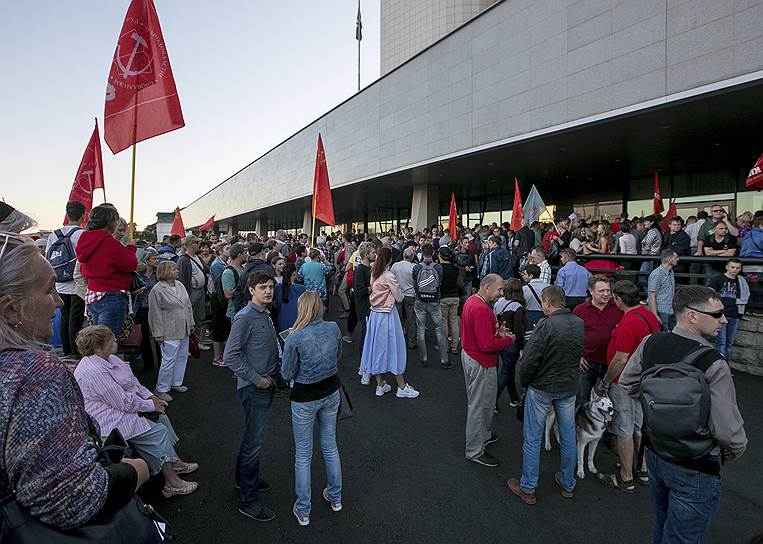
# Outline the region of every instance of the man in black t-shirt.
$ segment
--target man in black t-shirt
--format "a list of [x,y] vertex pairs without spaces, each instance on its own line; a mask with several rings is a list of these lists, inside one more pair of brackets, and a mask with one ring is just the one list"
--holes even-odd
[[[735,255],[737,250],[737,238],[729,234],[728,227],[726,223],[722,221],[715,222],[714,230],[704,239],[703,249],[705,256],[724,256],[731,257]],[[703,264],[703,273],[706,275],[705,284],[709,286],[709,279],[716,273],[722,273],[725,269],[721,266],[717,265]]]
[[745,279],[738,276],[743,266],[739,259],[733,258],[727,261],[725,265],[725,273],[715,275],[709,282],[708,286],[716,291],[720,296],[724,306],[724,314],[728,323],[721,326],[719,333],[715,340],[716,349],[729,360],[739,321],[741,317],[737,300],[741,297],[742,283],[746,287]]

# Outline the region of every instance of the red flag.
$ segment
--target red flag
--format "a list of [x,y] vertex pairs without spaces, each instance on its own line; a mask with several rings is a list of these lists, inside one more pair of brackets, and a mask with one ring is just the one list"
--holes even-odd
[[664,208],[660,191],[659,184],[659,180],[657,170],[655,170],[654,175],[654,190],[653,203],[654,215],[656,216],[662,212]]
[[202,232],[206,230],[212,230],[214,227],[215,219],[215,215],[213,215],[202,225],[198,228],[199,232]]
[[118,153],[136,143],[179,128],[185,125],[165,43],[162,34],[157,13],[152,0],[132,0],[122,27],[112,62],[106,90],[104,118],[104,138],[113,153]]
[[318,139],[318,146],[315,166],[313,196],[313,218],[322,221],[328,225],[335,226],[334,212],[328,173],[325,153],[320,133]]
[[458,222],[458,218],[455,199],[454,193],[452,193],[449,214],[449,218],[448,227],[451,240],[455,243],[458,239],[458,231],[457,226]]
[[763,153],[758,159],[754,166],[749,173],[746,181],[746,185],[747,189],[754,190],[763,190]]
[[667,232],[669,229],[669,224],[671,219],[678,216],[676,206],[675,199],[671,199],[668,210],[663,220],[660,224],[660,228],[663,233]]
[[179,207],[176,207],[175,214],[171,229],[171,234],[176,235],[183,237],[185,236],[185,229],[181,215]]
[[521,223],[524,218],[521,195],[517,179],[515,176],[515,186],[514,201],[512,211],[512,217],[510,227],[512,231],[516,232],[521,229]]
[[[93,202],[93,193],[95,189],[104,187],[102,159],[100,141],[97,121],[96,119],[95,127],[84,153],[75,177],[69,197],[69,201],[78,201],[85,205],[86,211],[85,215],[83,219],[83,224],[87,223]],[[64,224],[68,224],[68,218],[65,217]]]

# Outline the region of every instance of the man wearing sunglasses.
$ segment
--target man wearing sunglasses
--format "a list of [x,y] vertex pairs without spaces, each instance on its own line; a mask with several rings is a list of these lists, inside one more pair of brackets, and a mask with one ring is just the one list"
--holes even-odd
[[[747,439],[736,400],[735,388],[728,363],[718,351],[712,348],[691,363],[698,369],[704,369],[704,377],[709,390],[709,417],[702,425],[710,436],[705,435],[701,438],[709,443],[709,451],[699,457],[681,458],[665,455],[665,449],[671,446],[669,435],[667,443],[654,441],[647,446],[646,453],[655,519],[652,542],[702,542],[719,507],[720,501],[720,474],[721,460],[735,459],[743,454],[747,445]],[[662,365],[675,364],[702,347],[714,348],[712,341],[727,322],[721,296],[710,288],[699,286],[685,286],[678,290],[673,300],[673,307],[678,323],[671,333],[663,333],[644,340],[630,358],[621,376],[620,383],[634,399],[640,396],[642,384],[642,369],[658,363]],[[661,417],[663,423],[673,416],[669,410],[652,410],[650,416],[656,430]],[[675,410],[683,410],[679,404],[683,390],[674,389],[672,393],[675,397]],[[675,436],[676,443],[695,440],[697,435]],[[696,399],[701,404],[707,399],[703,396]],[[643,387],[646,392],[647,387],[645,378]]]

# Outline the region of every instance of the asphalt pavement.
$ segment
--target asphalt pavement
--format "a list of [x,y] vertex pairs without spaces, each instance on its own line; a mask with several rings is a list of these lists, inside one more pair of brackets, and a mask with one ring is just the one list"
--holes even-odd
[[[233,486],[234,465],[243,427],[243,414],[235,393],[236,382],[228,369],[211,366],[211,351],[189,361],[185,382],[190,391],[175,396],[167,412],[181,440],[176,448],[183,459],[200,463],[199,471],[186,477],[200,483],[195,494],[165,500],[156,493],[151,494],[154,506],[174,525],[181,543],[226,544],[261,542],[330,544],[367,542],[464,543],[558,542],[571,543],[616,542],[620,544],[649,542],[652,519],[648,487],[639,486],[632,496],[607,487],[588,476],[577,484],[573,500],[561,498],[552,478],[559,465],[559,447],[541,454],[541,475],[535,507],[525,505],[507,489],[506,479],[521,475],[521,425],[503,397],[501,413],[495,416],[493,429],[501,438],[487,450],[501,462],[498,468],[488,468],[464,460],[465,390],[459,355],[450,355],[455,367],[444,372],[437,364],[421,369],[415,350],[409,350],[407,381],[422,393],[418,399],[396,399],[394,391],[378,399],[372,386],[361,387],[358,375],[357,337],[354,344],[345,344],[339,370],[354,405],[355,417],[338,422],[337,438],[343,473],[343,510],[335,514],[320,497],[326,478],[316,436],[313,463],[313,504],[309,527],[299,527],[291,511],[294,500],[294,449],[288,396],[275,398],[270,410],[266,442],[261,460],[261,473],[274,487],[263,495],[267,505],[277,513],[276,520],[260,524],[237,513],[237,494]],[[735,372],[736,390],[749,441],[747,454],[724,467],[721,507],[711,527],[708,542],[744,543],[763,531],[763,454],[762,444],[763,378]],[[600,470],[613,471],[616,457],[600,444],[596,462]],[[135,372],[148,387],[156,383],[154,373]],[[430,348],[429,361],[438,361],[438,354]]]

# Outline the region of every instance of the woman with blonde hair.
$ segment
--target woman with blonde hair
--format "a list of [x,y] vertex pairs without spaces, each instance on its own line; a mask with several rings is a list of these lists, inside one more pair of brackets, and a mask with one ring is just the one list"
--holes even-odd
[[375,376],[377,384],[375,395],[381,397],[392,389],[384,380],[382,375],[389,372],[395,376],[398,388],[395,395],[400,398],[416,398],[420,393],[407,383],[404,376],[407,362],[407,350],[402,327],[395,304],[403,301],[403,294],[396,277],[389,269],[392,259],[391,250],[383,246],[377,253],[371,274],[370,313],[368,319],[360,366],[361,371]]
[[284,344],[281,373],[286,381],[294,380],[290,396],[295,449],[295,490],[297,498],[292,510],[300,526],[308,526],[311,509],[311,466],[313,443],[313,427],[317,420],[321,449],[324,460],[328,486],[323,489],[322,496],[336,513],[341,510],[342,475],[339,454],[336,443],[336,422],[340,399],[340,383],[337,372],[338,363],[341,352],[341,333],[337,323],[323,320],[324,304],[316,291],[306,291],[298,298],[298,315]]
[[161,362],[156,385],[156,396],[167,403],[174,399],[167,393],[170,389],[182,393],[188,390],[183,382],[188,356],[189,338],[194,329],[193,311],[189,296],[184,286],[178,279],[178,269],[173,261],[162,261],[157,268],[157,282],[149,294],[149,312],[148,316],[151,332],[161,349]]
[[[116,339],[109,328],[101,325],[83,328],[78,334],[76,340],[78,350],[84,356],[73,373],[84,397],[86,411],[99,425],[102,435],[108,435],[114,427],[147,464],[152,475],[162,472],[165,482],[162,493],[165,498],[192,493],[199,485],[195,482],[183,480],[180,475],[194,472],[199,464],[183,462],[175,451],[174,446],[178,439],[169,419],[165,414],[166,402],[140,384],[127,363],[115,355],[117,347]],[[138,415],[150,412],[160,413],[156,421]]]

